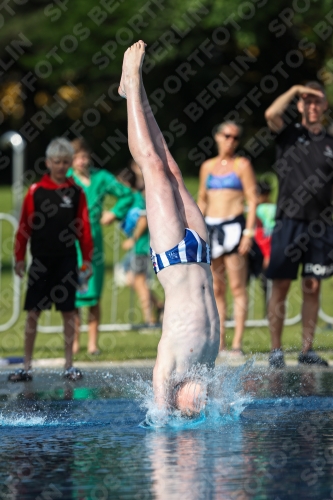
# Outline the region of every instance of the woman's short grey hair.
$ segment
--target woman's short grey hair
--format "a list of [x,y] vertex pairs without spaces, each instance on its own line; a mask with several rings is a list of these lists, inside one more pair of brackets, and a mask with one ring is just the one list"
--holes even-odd
[[231,120],[227,120],[227,121],[220,123],[222,124],[217,125],[216,130],[217,133],[222,132],[226,126],[233,126],[237,127],[239,131],[239,135],[241,136],[243,131],[243,127],[239,124],[236,122]]
[[55,158],[72,157],[74,154],[74,150],[70,142],[66,139],[61,137],[57,137],[51,141],[46,150],[46,158]]

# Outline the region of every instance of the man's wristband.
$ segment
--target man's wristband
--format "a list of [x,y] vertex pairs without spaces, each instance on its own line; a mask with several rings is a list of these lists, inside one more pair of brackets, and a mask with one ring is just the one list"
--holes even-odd
[[242,231],[243,236],[244,236],[248,237],[253,238],[255,233],[254,229],[250,229],[246,228]]

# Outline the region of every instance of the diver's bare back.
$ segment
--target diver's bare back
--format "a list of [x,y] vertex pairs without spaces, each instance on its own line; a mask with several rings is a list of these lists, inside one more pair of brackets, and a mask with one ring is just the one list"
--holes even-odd
[[159,349],[160,361],[164,362],[163,357],[166,353],[169,357],[170,365],[169,369],[181,374],[196,364],[204,364],[213,368],[219,347],[219,318],[214,297],[211,272],[208,264],[198,263],[172,265],[158,273],[158,277],[165,291],[165,309],[162,334]]

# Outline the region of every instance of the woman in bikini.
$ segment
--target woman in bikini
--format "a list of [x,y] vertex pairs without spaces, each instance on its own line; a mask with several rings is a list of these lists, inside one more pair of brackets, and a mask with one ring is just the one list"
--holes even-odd
[[[242,128],[234,122],[225,122],[218,126],[215,136],[218,152],[218,156],[203,163],[200,170],[200,181],[198,199],[198,205],[205,219],[209,233],[211,247],[212,269],[214,284],[214,291],[220,318],[220,356],[226,355],[225,327],[226,311],[226,272],[228,277],[231,291],[234,301],[234,311],[235,327],[231,355],[236,356],[243,356],[242,342],[248,303],[246,287],[248,267],[247,262],[247,255],[251,248],[256,215],[256,181],[252,166],[248,159],[235,156],[235,151],[238,144]],[[244,201],[248,202],[248,211],[246,221],[244,215]]]
[[153,373],[153,383],[156,402],[160,409],[178,408],[183,413],[192,415],[198,412],[204,407],[206,396],[206,387],[195,377],[189,380],[189,374],[203,366],[213,368],[218,351],[219,341],[219,319],[213,290],[207,229],[200,211],[185,187],[180,170],[170,153],[150,108],[143,85],[141,68],[145,53],[145,43],[140,41],[133,45],[125,52],[119,93],[127,99],[128,127],[128,139],[130,152],[142,171],[146,189],[146,208],[152,248],[151,255],[155,271],[165,291],[165,307],[161,339],[158,348],[157,358]]

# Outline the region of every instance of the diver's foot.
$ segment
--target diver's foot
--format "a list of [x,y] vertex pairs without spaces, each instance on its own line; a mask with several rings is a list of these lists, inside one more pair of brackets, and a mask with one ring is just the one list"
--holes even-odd
[[299,354],[298,361],[299,364],[313,365],[325,367],[328,367],[329,365],[327,361],[319,356],[314,350],[310,350],[305,353],[302,352]]
[[141,39],[135,43],[126,51],[124,59],[125,69],[125,76],[132,76],[140,74],[145,54],[145,49],[146,45]]
[[126,93],[125,90],[124,73],[124,67],[125,61],[126,51],[124,55],[122,71],[120,83],[118,89],[118,93],[122,98],[127,99]]
[[128,88],[130,86],[134,83],[134,85],[139,85],[140,80],[141,76],[141,69],[145,54],[145,50],[146,44],[141,40],[127,49],[124,55],[122,73],[120,83],[118,90],[119,95],[124,98],[127,98]]
[[125,87],[125,80],[126,62],[127,54],[129,50],[128,48],[125,52],[123,57],[122,70],[120,82],[118,89],[118,93],[122,98],[127,99]]
[[124,86],[122,82],[121,82],[118,88],[118,93],[122,98],[127,99],[127,97],[125,91],[123,90],[123,86]]

